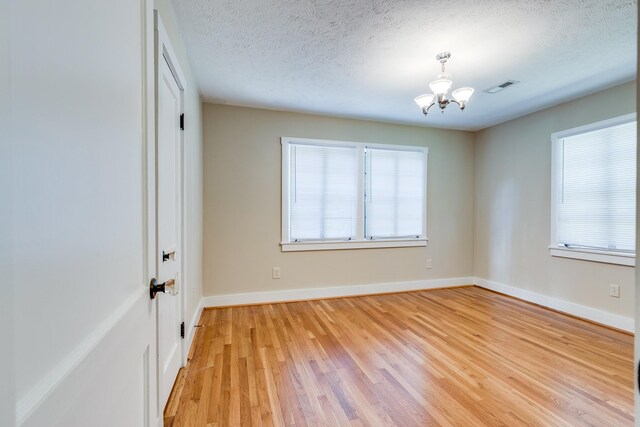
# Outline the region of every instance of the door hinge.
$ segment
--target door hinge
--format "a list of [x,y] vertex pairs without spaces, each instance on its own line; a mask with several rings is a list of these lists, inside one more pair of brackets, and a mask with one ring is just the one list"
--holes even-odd
[[184,130],[184,114],[183,112],[180,116],[180,129],[183,130]]
[[183,321],[180,326],[180,335],[183,340],[185,337],[185,324]]

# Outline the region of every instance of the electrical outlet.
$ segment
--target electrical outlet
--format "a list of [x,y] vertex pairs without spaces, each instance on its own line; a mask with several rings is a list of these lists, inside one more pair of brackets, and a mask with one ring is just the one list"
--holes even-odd
[[432,259],[427,259],[426,262],[426,267],[427,269],[431,269],[432,267]]
[[272,270],[272,279],[280,279],[281,277],[280,267],[273,267]]
[[611,297],[620,298],[620,286],[616,284],[610,284],[610,295]]

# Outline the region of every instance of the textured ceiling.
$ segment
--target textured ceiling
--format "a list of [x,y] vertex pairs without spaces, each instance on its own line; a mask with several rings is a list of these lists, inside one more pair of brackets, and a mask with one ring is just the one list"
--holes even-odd
[[[597,90],[633,79],[636,73],[636,53],[637,2],[633,0],[526,0],[397,1],[374,0],[173,0],[192,65],[204,99],[210,102],[306,112],[470,130],[481,129]],[[453,87],[472,86],[477,90],[463,113],[453,104],[443,114],[433,109],[425,119],[412,99],[428,90],[428,84],[440,70],[434,56],[443,49],[453,52],[446,70],[453,75]],[[510,79],[522,82],[497,94],[486,94],[481,91]]]

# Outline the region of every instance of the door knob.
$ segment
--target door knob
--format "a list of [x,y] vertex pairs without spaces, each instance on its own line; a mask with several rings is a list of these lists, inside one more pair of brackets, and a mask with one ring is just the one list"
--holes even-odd
[[158,284],[156,278],[152,278],[150,284],[150,298],[155,299],[157,293],[161,292],[164,293],[168,293],[172,295],[177,295],[177,290],[176,281],[175,279],[171,279],[163,283]]

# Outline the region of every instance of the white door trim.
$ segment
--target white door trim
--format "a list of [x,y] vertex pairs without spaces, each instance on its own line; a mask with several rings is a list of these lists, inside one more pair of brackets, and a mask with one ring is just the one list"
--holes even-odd
[[[156,120],[156,41],[154,0],[143,0],[143,27],[142,78],[142,115],[143,153],[142,158],[143,186],[142,190],[143,198],[142,220],[143,230],[143,266],[145,291],[147,295],[151,279],[156,277],[157,273],[156,250]],[[158,404],[157,331],[157,305],[152,303],[148,305],[151,311],[153,330],[150,341],[148,361],[149,365],[146,380],[148,388],[144,404],[147,416],[145,420],[145,427],[162,425],[163,421],[162,410]]]
[[[180,321],[185,323],[186,328],[185,316],[186,310],[186,297],[190,288],[186,278],[187,259],[186,246],[186,202],[185,157],[184,153],[186,140],[184,131],[180,133],[179,172],[180,189],[179,194],[179,207],[181,214],[179,232],[179,239],[180,269],[178,281],[180,285],[178,296],[181,308]],[[180,114],[184,114],[185,92],[187,85],[187,81],[178,60],[168,34],[158,11],[154,10],[155,32],[155,64],[154,79],[158,74],[158,62],[163,56],[170,69],[180,90]],[[180,360],[182,368],[186,365],[188,350],[186,346],[186,339],[182,339],[180,344],[181,350]],[[154,119],[157,114],[157,101]],[[160,413],[165,408],[159,408]],[[156,231],[154,227],[154,235]]]

